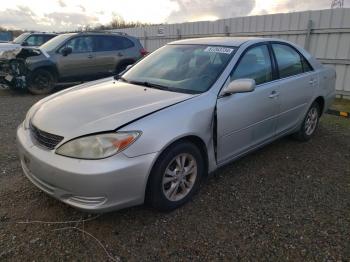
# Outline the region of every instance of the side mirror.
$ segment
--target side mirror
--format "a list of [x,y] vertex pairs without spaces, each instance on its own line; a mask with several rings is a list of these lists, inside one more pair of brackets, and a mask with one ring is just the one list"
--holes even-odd
[[28,42],[24,41],[22,44],[22,46],[28,46]]
[[72,53],[72,48],[70,47],[65,47],[61,50],[61,54],[64,56],[66,56]]
[[231,82],[222,90],[222,94],[224,95],[228,95],[232,94],[237,93],[251,92],[255,90],[255,88],[256,84],[254,79],[238,79]]

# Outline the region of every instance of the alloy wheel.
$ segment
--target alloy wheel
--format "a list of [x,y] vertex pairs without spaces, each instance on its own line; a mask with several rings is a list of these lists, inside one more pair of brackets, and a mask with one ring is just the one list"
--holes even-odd
[[182,153],[173,158],[173,159],[167,167],[163,175],[162,182],[162,189],[165,196],[168,200],[173,201],[178,201],[182,199],[187,196],[193,187],[196,181],[198,168],[197,163],[194,157],[190,154],[186,153]]
[[308,113],[307,118],[306,116],[305,127],[305,134],[309,136],[313,134],[316,128],[318,121],[318,111],[316,107],[312,107]]

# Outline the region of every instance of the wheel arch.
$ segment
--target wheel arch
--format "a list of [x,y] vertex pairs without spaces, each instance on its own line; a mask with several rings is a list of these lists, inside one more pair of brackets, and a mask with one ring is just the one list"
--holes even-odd
[[56,81],[59,77],[58,71],[56,67],[52,65],[42,65],[44,66],[37,67],[30,71],[29,78],[31,78],[31,77],[36,71],[41,70],[45,70],[51,73],[54,77]]
[[313,102],[314,104],[315,102],[320,106],[321,116],[324,112],[325,108],[325,100],[323,96],[318,96],[318,98],[317,96]]
[[206,145],[203,139],[196,135],[187,135],[176,139],[165,146],[164,147],[159,153],[153,163],[147,178],[147,181],[145,189],[145,197],[147,193],[149,186],[150,177],[157,163],[160,156],[169,148],[174,145],[178,143],[184,142],[188,142],[193,144],[199,149],[201,154],[202,154],[204,161],[205,171],[204,173],[206,177],[208,175],[209,161],[208,150]]

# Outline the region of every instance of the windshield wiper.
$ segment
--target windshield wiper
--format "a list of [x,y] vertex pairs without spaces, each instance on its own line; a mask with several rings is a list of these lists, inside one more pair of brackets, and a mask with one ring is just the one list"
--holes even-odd
[[166,86],[165,86],[153,83],[152,83],[145,81],[128,81],[128,83],[138,85],[147,87],[154,88],[162,90],[168,90],[171,88]]

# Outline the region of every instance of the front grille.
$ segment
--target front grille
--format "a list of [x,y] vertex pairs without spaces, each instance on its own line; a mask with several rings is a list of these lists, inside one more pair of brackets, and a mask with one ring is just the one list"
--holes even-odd
[[30,124],[30,129],[32,137],[33,137],[38,144],[46,148],[51,150],[55,148],[63,139],[64,137],[48,133],[39,129],[36,127],[31,123]]

